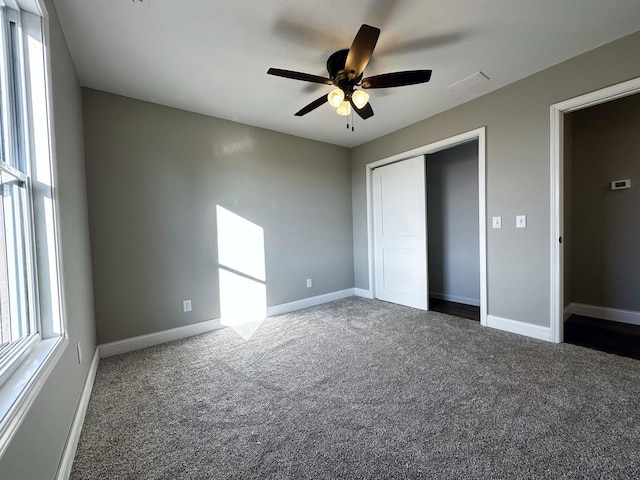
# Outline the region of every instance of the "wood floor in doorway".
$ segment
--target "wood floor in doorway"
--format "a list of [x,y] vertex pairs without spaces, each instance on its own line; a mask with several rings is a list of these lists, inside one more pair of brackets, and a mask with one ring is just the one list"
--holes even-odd
[[564,342],[636,359],[640,359],[640,326],[576,315],[571,315],[564,323]]
[[435,311],[473,320],[478,321],[480,320],[480,307],[476,306],[458,303],[434,298],[429,298],[429,309]]

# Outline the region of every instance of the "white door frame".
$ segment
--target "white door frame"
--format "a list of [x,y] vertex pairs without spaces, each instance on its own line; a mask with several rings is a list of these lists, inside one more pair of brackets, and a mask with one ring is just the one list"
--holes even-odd
[[486,221],[486,126],[470,131],[391,156],[387,158],[366,164],[367,227],[368,258],[369,298],[375,298],[374,240],[373,221],[373,170],[378,167],[410,158],[422,155],[432,154],[472,140],[478,140],[478,175],[479,197],[479,225],[480,295],[480,322],[485,327],[487,322],[487,260],[486,237],[487,228]]
[[550,170],[551,220],[550,255],[551,261],[550,298],[551,340],[558,343],[563,341],[564,304],[563,257],[564,248],[559,239],[563,237],[564,177],[564,129],[563,114],[583,109],[640,92],[640,78],[631,80],[592,92],[552,105],[550,113]]

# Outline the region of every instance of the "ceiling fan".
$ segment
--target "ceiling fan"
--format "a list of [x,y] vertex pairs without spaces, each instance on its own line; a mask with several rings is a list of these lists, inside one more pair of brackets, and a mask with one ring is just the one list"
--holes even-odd
[[352,107],[361,118],[366,120],[374,115],[373,109],[368,102],[370,96],[363,89],[387,88],[417,84],[428,82],[431,76],[432,70],[421,70],[403,71],[384,74],[363,78],[363,72],[370,60],[380,34],[380,29],[363,23],[356,35],[350,48],[335,52],[327,59],[327,67],[329,78],[316,75],[274,68],[270,68],[267,73],[273,75],[298,80],[324,84],[337,87],[327,95],[322,96],[296,112],[294,116],[302,116],[312,111],[327,102],[336,108],[339,115],[349,115]]

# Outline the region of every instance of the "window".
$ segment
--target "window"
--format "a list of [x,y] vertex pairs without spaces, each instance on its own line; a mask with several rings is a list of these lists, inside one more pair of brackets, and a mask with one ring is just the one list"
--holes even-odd
[[[50,144],[50,104],[47,97],[48,87],[43,22],[42,11],[35,0],[0,0],[0,456],[6,447],[40,388],[66,346],[60,298],[55,199],[53,185],[53,165]],[[30,11],[19,10],[22,5]]]
[[3,25],[2,74],[0,80],[2,119],[2,148],[0,152],[0,354],[0,373],[10,365],[13,352],[24,344],[37,333],[37,328],[31,298],[34,290],[33,277],[33,261],[31,245],[31,199],[29,178],[25,160],[25,143],[23,123],[24,113],[22,98],[23,87],[22,64],[18,54],[20,50],[18,16],[16,10],[4,10],[2,14]]

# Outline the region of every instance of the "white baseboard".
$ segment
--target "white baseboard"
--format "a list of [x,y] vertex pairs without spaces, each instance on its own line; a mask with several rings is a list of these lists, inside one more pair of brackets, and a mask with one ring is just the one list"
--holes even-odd
[[354,288],[354,294],[355,296],[369,299],[374,299],[373,293],[369,290],[362,289],[358,288]]
[[68,480],[70,475],[85,416],[98,367],[100,357],[98,348],[96,348],[81,394],[63,452],[56,477],[56,480]]
[[429,296],[434,298],[452,302],[470,305],[476,306],[480,306],[480,299],[474,299],[436,292],[429,292]]
[[[143,335],[99,345],[100,359],[137,350],[205,333],[226,327],[222,325],[219,318],[202,322]],[[339,291],[278,305],[267,307],[267,316],[274,316],[352,296],[354,295],[354,288]]]
[[349,297],[354,296],[354,288],[344,290],[321,295],[300,300],[278,305],[267,307],[267,315],[269,317],[286,313],[314,306]]
[[152,333],[99,345],[100,357],[104,358],[137,350],[160,344],[169,342],[205,333],[225,327],[221,324],[219,319],[214,319],[193,324]]
[[544,327],[519,321],[504,318],[491,315],[487,315],[487,326],[493,328],[534,338],[547,341],[552,341],[552,333],[550,327]]
[[565,310],[565,320],[572,314],[607,320],[636,325],[640,325],[640,312],[606,307],[575,303],[571,303]]

